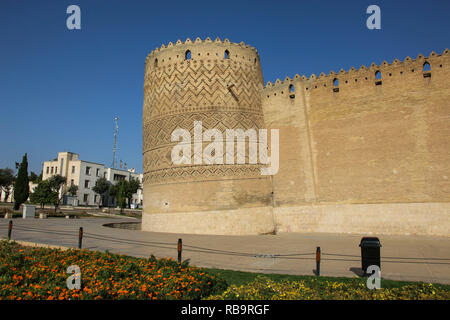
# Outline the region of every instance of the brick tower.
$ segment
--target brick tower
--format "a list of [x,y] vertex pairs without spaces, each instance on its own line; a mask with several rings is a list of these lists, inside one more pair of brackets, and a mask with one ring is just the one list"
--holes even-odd
[[[270,178],[261,174],[259,164],[248,164],[248,143],[246,143],[246,160],[244,164],[204,164],[195,164],[194,157],[198,149],[192,148],[192,160],[190,164],[174,165],[171,156],[173,147],[179,143],[171,139],[172,132],[178,128],[187,129],[194,138],[194,121],[201,121],[203,130],[216,129],[222,132],[225,139],[225,129],[239,129],[243,130],[265,128],[261,104],[261,93],[264,84],[257,50],[243,43],[237,44],[224,40],[198,39],[170,43],[151,52],[146,59],[144,91],[143,122],[144,204],[142,230],[147,231],[210,234],[262,234],[272,232],[274,228],[271,205],[272,199]],[[210,142],[203,141],[203,150]],[[225,142],[223,152],[225,160]]]

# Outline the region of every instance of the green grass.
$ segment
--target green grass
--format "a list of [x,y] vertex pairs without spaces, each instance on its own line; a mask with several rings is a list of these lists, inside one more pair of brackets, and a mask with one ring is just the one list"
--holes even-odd
[[[301,280],[310,283],[313,278],[316,282],[337,281],[351,284],[366,283],[367,278],[353,277],[355,278],[341,277],[309,276],[301,275],[275,274],[268,274],[247,272],[210,268],[204,268],[211,274],[221,275],[226,280],[229,285],[235,284],[233,285],[239,286],[250,283],[258,276],[264,276],[272,280],[277,282],[285,280],[288,281],[297,281]],[[384,279],[382,277],[381,284],[382,288],[389,289],[396,288],[400,288],[408,285],[420,283],[420,282],[401,281]],[[450,290],[450,285],[442,284],[433,284],[438,288],[446,290]]]

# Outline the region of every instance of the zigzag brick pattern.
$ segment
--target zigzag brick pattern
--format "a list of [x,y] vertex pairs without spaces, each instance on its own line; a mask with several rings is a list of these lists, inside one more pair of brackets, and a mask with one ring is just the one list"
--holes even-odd
[[[171,158],[171,150],[178,142],[171,142],[171,133],[178,128],[186,129],[193,135],[194,121],[202,121],[203,130],[216,128],[225,135],[225,129],[255,129],[264,128],[264,123],[261,105],[261,91],[263,87],[263,79],[258,57],[254,49],[227,42],[211,42],[207,47],[204,42],[197,48],[195,43],[187,43],[170,46],[151,53],[146,62],[146,71],[144,87],[143,136],[144,171],[144,183],[149,184],[185,180],[199,180],[213,176],[222,177],[253,177],[260,174],[258,165],[173,165]],[[184,54],[184,50],[192,51],[193,58],[164,64],[163,60],[175,59]],[[230,57],[217,57],[217,51],[222,52],[229,47]],[[235,46],[239,46],[239,54],[232,55],[237,51]],[[201,51],[202,57],[198,58]]]

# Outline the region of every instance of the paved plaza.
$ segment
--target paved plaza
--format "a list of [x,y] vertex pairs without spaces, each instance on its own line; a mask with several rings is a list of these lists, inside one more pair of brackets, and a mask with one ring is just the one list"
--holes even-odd
[[[372,235],[337,234],[319,233],[310,234],[300,233],[284,233],[276,235],[246,236],[217,236],[143,232],[138,230],[104,227],[107,223],[140,222],[133,218],[97,217],[80,219],[51,218],[47,219],[13,219],[12,240],[75,248],[78,246],[78,231],[81,226],[84,230],[83,247],[90,250],[108,251],[140,257],[148,257],[152,254],[158,257],[177,257],[177,240],[182,237],[183,245],[183,260],[190,259],[191,264],[198,266],[254,272],[306,275],[313,275],[316,266],[315,257],[316,247],[320,247],[322,253],[321,276],[335,276],[354,277],[360,274],[361,261],[359,243],[362,236],[377,236]],[[450,238],[415,236],[379,236],[382,245],[381,252],[381,261],[382,277],[387,279],[432,282],[450,284]],[[9,219],[0,219],[0,238],[6,238]]]

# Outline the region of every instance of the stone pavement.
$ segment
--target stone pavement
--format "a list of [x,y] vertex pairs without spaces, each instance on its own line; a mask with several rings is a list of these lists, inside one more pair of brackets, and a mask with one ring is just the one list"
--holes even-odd
[[[317,233],[312,234],[300,233],[284,233],[277,235],[247,236],[221,236],[157,233],[106,227],[103,224],[123,222],[140,222],[132,218],[105,218],[66,219],[62,218],[36,219],[13,219],[12,239],[37,243],[77,248],[79,226],[84,228],[83,248],[124,254],[140,257],[148,257],[152,254],[158,257],[177,257],[177,239],[183,238],[183,260],[190,259],[191,264],[206,267],[256,272],[307,275],[314,275],[316,246],[320,246],[322,254],[321,276],[335,276],[354,277],[360,274],[361,261],[359,243],[362,235]],[[450,284],[450,238],[415,236],[380,236],[382,277],[387,279],[432,282]],[[7,234],[8,219],[0,219],[0,237],[6,238]]]

